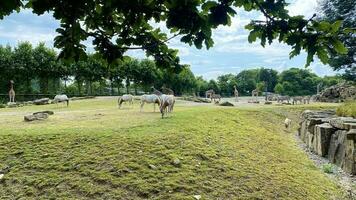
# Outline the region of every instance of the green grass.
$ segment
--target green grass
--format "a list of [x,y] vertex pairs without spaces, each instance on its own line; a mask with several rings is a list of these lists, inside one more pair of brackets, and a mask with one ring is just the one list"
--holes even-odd
[[[178,103],[172,117],[161,120],[159,113],[153,113],[152,105],[145,106],[145,113],[139,113],[137,103],[133,109],[118,110],[113,100],[95,99],[75,102],[69,107],[50,105],[38,107],[34,106],[0,110],[0,169],[10,168],[0,185],[0,199],[155,199],[193,199],[193,195],[200,195],[205,199],[342,199],[344,194],[341,188],[316,167],[303,151],[298,148],[293,133],[284,130],[283,121],[286,116],[293,118],[305,107],[279,107],[269,106],[257,109],[243,109],[209,106],[187,106]],[[56,113],[45,121],[26,123],[22,121],[25,113],[50,109]],[[179,159],[180,165],[172,163]],[[312,108],[319,108],[324,106],[317,105]],[[293,129],[298,126],[294,122]]]
[[347,102],[338,107],[336,111],[337,115],[347,117],[352,117],[356,118],[356,101],[349,101],[351,102]]
[[324,164],[322,167],[322,168],[324,172],[329,174],[334,173],[334,166],[332,164],[328,163],[329,164]]

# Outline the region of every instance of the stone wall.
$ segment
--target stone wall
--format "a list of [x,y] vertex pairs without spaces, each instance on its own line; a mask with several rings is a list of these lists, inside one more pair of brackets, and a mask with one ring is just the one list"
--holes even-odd
[[307,110],[302,113],[301,118],[300,127],[298,131],[298,134],[301,140],[306,144],[309,149],[320,156],[327,158],[332,163],[342,168],[346,172],[352,174],[356,174],[356,119],[349,117],[337,117],[334,111],[315,111]]

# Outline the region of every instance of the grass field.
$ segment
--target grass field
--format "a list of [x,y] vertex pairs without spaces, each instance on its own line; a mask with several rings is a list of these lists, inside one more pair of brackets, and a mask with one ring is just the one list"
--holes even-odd
[[[114,99],[95,99],[73,102],[69,108],[54,105],[25,107],[12,109],[0,109],[0,168],[5,174],[0,183],[0,199],[184,199],[194,199],[193,195],[201,195],[201,199],[342,199],[345,195],[342,189],[315,166],[303,151],[298,148],[293,132],[298,126],[294,123],[292,132],[285,131],[282,122],[286,116],[296,120],[297,113],[305,108],[301,106],[291,107],[267,106],[263,108],[231,108],[212,106],[188,106],[178,103],[172,116],[162,120],[158,113],[153,113],[152,105],[145,106],[145,112],[140,113],[137,103],[134,108],[118,110]],[[52,110],[56,113],[45,121],[27,123],[23,122],[23,115],[40,110]],[[326,105],[314,105],[313,108],[322,108]]]

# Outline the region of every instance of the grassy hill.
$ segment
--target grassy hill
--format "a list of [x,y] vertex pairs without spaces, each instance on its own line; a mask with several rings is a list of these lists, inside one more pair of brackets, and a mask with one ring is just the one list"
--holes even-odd
[[[294,133],[285,131],[283,125],[284,116],[294,118],[299,110],[270,106],[261,109],[216,107],[212,106],[186,106],[182,104],[177,105],[172,117],[161,120],[159,113],[153,113],[152,105],[145,105],[145,112],[140,113],[137,103],[133,109],[118,110],[113,99],[96,99],[73,102],[69,108],[53,105],[0,110],[0,170],[7,171],[0,183],[0,199],[62,199],[194,199],[193,195],[200,195],[204,199],[342,199],[344,194],[341,188],[312,163],[304,152],[298,148]],[[27,112],[52,109],[56,113],[45,121],[26,123],[21,120]],[[298,126],[294,124],[293,130]]]

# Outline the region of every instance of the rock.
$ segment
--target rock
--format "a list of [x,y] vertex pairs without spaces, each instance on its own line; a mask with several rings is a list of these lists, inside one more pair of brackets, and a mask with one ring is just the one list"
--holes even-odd
[[41,112],[36,112],[32,114],[34,115],[42,113],[45,113],[49,115],[53,115],[55,113],[52,111],[39,111]]
[[315,126],[315,136],[313,146],[314,146],[314,150],[318,155],[323,157],[327,156],[330,142],[331,136],[335,131],[337,129],[335,129],[328,123],[324,123]]
[[181,166],[181,162],[178,158],[174,158],[176,159],[173,159],[172,164],[177,167],[180,167]]
[[355,119],[351,117],[337,117],[329,120],[329,123],[334,127],[338,129],[348,130],[356,128],[356,119]]
[[222,103],[218,104],[221,106],[233,106],[235,105],[227,101]]
[[4,174],[0,174],[0,183],[3,179],[4,177]]
[[49,100],[51,99],[48,98],[41,98],[43,99],[38,99],[33,101],[33,104],[38,105],[44,105],[49,104]]
[[356,174],[356,129],[351,129],[347,134],[346,150],[346,154],[345,163],[343,169],[345,171],[348,173],[352,174]]
[[199,200],[201,199],[201,195],[193,195],[194,199]]
[[38,114],[29,115],[25,116],[24,119],[24,120],[28,122],[38,120],[42,120],[47,119],[49,115],[46,113],[36,113]]
[[345,158],[346,148],[346,137],[347,131],[341,130],[337,130],[331,137],[330,144],[328,152],[328,158],[331,163],[334,163],[342,168],[343,168]]
[[353,84],[349,84],[344,82],[340,84],[332,86],[323,90],[320,94],[316,95],[315,99],[316,101],[327,102],[342,102],[348,100],[355,100],[356,98],[356,88]]

